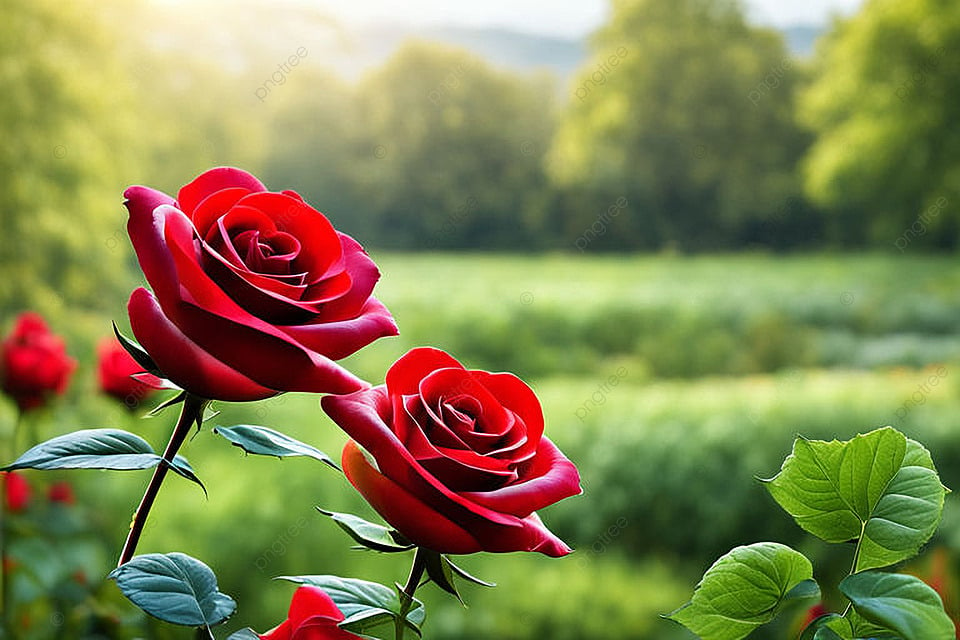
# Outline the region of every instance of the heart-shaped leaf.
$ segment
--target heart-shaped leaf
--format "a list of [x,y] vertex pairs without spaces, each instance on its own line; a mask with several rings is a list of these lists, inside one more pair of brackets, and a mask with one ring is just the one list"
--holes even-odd
[[212,626],[224,621],[237,609],[233,599],[219,591],[214,573],[201,561],[181,553],[148,554],[135,557],[111,572],[108,577],[115,580],[122,593],[143,611],[165,622],[191,627]]
[[117,429],[89,429],[72,432],[50,439],[31,448],[3,470],[32,469],[75,469],[80,468],[122,470],[134,470],[151,468],[159,464],[160,456],[156,455],[149,444],[137,435]]
[[887,566],[911,557],[931,538],[939,523],[946,491],[940,481],[929,453],[923,446],[888,426],[845,442],[796,440],[792,454],[785,460],[780,472],[766,484],[773,498],[791,515],[802,528],[828,542],[861,541],[855,571]]
[[217,426],[213,431],[250,454],[280,457],[299,456],[309,457],[324,463],[338,470],[338,465],[326,454],[313,447],[284,434],[266,427],[250,425],[237,425],[232,427]]
[[364,547],[381,552],[403,552],[413,549],[414,545],[403,538],[401,534],[390,528],[370,522],[352,514],[332,512],[317,507],[317,510],[333,519],[351,538]]
[[771,621],[787,601],[796,598],[819,597],[819,590],[812,578],[812,565],[806,557],[791,548],[777,543],[765,542],[736,548],[720,558],[707,571],[698,585],[690,602],[666,617],[680,623],[705,640],[741,640],[758,627]]
[[[383,624],[392,624],[400,615],[401,608],[399,596],[397,592],[381,584],[362,580],[328,575],[309,575],[305,576],[283,576],[278,578],[300,584],[307,584],[321,588],[327,593],[345,616],[339,626],[351,632],[364,633]],[[421,632],[420,628],[425,618],[425,611],[421,602],[415,599],[406,617],[405,625],[420,636]]]
[[835,613],[819,616],[807,626],[802,632],[799,640],[853,640],[853,636],[850,622],[845,618]]
[[840,590],[851,602],[858,614],[868,621],[894,632],[905,640],[954,640],[956,636],[955,626],[945,612],[941,599],[933,589],[914,576],[873,571],[868,571],[847,576],[840,584]]

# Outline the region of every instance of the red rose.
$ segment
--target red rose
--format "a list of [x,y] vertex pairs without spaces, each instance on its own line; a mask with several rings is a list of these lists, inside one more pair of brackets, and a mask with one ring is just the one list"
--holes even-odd
[[328,396],[321,399],[325,412],[353,438],[343,450],[342,463],[349,480],[387,521],[415,544],[443,553],[537,551],[552,556],[563,556],[572,550],[545,527],[534,511],[581,492],[577,468],[543,435],[544,421],[540,403],[531,389],[513,374],[468,370],[442,350],[421,347],[405,354],[388,371],[385,385],[343,396]]
[[11,512],[16,512],[23,511],[28,505],[30,500],[31,490],[27,481],[22,475],[15,472],[2,472],[0,475],[2,481],[4,497],[7,509]]
[[398,333],[388,310],[371,294],[380,272],[355,239],[336,231],[325,217],[292,191],[270,192],[252,175],[235,168],[214,168],[180,189],[176,199],[148,187],[134,186],[124,192],[129,213],[128,232],[152,292],[140,287],[132,293],[128,307],[133,332],[166,377],[199,397],[239,401],[261,399],[285,391],[347,393],[368,386],[334,362],[353,353],[378,338]]
[[345,631],[336,626],[346,618],[332,600],[322,589],[312,586],[301,586],[294,593],[289,610],[288,619],[272,630],[259,637],[264,640],[359,640],[360,636]]
[[127,352],[116,338],[108,337],[100,341],[97,346],[99,384],[101,391],[123,402],[128,408],[135,409],[144,398],[163,386],[161,380],[154,375],[144,372],[144,368]]
[[64,481],[53,483],[48,490],[48,498],[51,502],[64,505],[72,505],[76,502],[72,487],[68,482]]
[[66,354],[63,340],[50,332],[41,316],[31,311],[19,315],[12,333],[0,345],[2,360],[0,371],[3,391],[12,397],[22,412],[45,405],[50,394],[62,394],[65,390],[77,362]]

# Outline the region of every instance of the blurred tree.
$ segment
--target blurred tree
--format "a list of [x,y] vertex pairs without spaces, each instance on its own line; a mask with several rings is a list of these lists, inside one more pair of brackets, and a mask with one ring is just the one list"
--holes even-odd
[[[598,248],[673,247],[699,249],[734,246],[769,236],[769,229],[780,229],[779,242],[792,245],[815,233],[815,224],[804,220],[784,238],[802,208],[788,206],[799,190],[794,169],[807,141],[793,120],[793,97],[799,74],[778,32],[747,25],[739,2],[723,0],[613,0],[611,21],[593,37],[594,56],[573,83],[570,100],[548,158],[549,173],[562,192],[563,219],[558,222],[569,246]],[[624,199],[625,213],[613,215],[610,207]]]
[[816,52],[816,81],[802,94],[800,115],[819,135],[805,162],[805,187],[811,198],[831,209],[838,238],[848,243],[871,242],[882,247],[896,246],[902,250],[912,243],[956,249],[960,236],[960,133],[955,126],[960,114],[960,4],[949,0],[919,0],[912,2],[869,0],[857,15],[837,22]]
[[494,70],[468,52],[415,42],[402,48],[381,68],[369,76],[352,92],[328,76],[316,75],[313,80],[288,88],[270,136],[271,146],[266,175],[283,177],[326,212],[337,225],[369,244],[393,248],[526,248],[539,241],[532,226],[538,223],[538,207],[543,207],[546,182],[541,165],[553,129],[552,98],[554,92],[549,77],[522,77]]
[[122,169],[133,164],[133,130],[129,97],[113,57],[109,13],[101,3],[84,0],[64,4],[50,0],[8,0],[0,26],[0,81],[6,92],[0,106],[0,216],[4,239],[0,245],[0,320],[16,310],[30,308],[50,313],[75,303],[91,308],[113,308],[117,294],[128,284],[129,274],[122,268],[124,256],[115,235],[123,226],[122,192],[124,185]]

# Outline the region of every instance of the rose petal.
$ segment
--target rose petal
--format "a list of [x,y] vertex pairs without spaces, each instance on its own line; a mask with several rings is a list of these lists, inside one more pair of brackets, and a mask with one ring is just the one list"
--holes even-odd
[[443,505],[444,515],[458,522],[478,519],[506,526],[518,526],[517,519],[510,515],[498,513],[463,497],[452,491],[425,469],[408,451],[386,423],[390,418],[390,402],[384,385],[346,395],[330,395],[321,399],[322,408],[347,434],[373,455],[377,461],[382,474],[432,505]]
[[186,219],[185,215],[176,208],[172,198],[156,190],[140,186],[135,186],[127,189],[124,193],[125,199],[124,203],[129,213],[127,228],[141,268],[153,291],[160,297],[168,297],[176,294],[177,283],[171,280],[170,276],[175,270],[172,258],[166,249],[163,230],[167,216],[178,214]]
[[311,277],[311,282],[317,282],[343,271],[343,247],[338,234],[328,219],[315,209],[303,201],[284,194],[272,192],[261,192],[248,195],[238,202],[237,206],[249,207],[263,212],[272,218],[277,228],[294,236],[300,240],[303,250],[293,265],[294,270],[308,273]]
[[482,538],[485,552],[510,552],[520,550],[538,552],[551,557],[562,557],[574,551],[547,528],[537,514],[534,513],[520,521],[523,526],[516,528],[497,528],[490,531]]
[[386,386],[390,396],[418,394],[421,380],[427,375],[439,369],[449,368],[465,370],[462,364],[444,351],[428,347],[414,348],[400,358],[391,366],[386,375]]
[[526,459],[536,452],[545,427],[542,407],[539,400],[534,392],[528,385],[515,375],[508,373],[490,373],[483,371],[473,371],[472,373],[485,389],[489,390],[504,407],[517,414],[525,426],[526,434],[526,443],[512,456],[517,460]]
[[334,360],[338,360],[354,353],[361,348],[379,338],[398,335],[399,331],[391,314],[381,302],[374,298],[369,298],[355,318],[333,322],[318,320],[311,323],[284,327],[284,332],[305,346]]
[[289,621],[285,621],[273,629],[264,634],[259,636],[263,640],[292,640],[292,628]]
[[[349,274],[351,280],[349,289],[336,298],[329,301],[320,312],[320,319],[325,322],[331,322],[353,318],[359,314],[362,308],[371,295],[380,277],[380,273],[376,265],[358,242],[346,234],[338,233],[343,249],[344,273]],[[313,286],[322,287],[323,292],[330,287],[325,282]],[[317,295],[311,291],[306,297],[310,300]]]
[[293,625],[295,629],[299,627],[310,618],[323,617],[332,620],[334,624],[341,622],[345,617],[328,594],[320,588],[310,585],[306,585],[298,588],[293,595],[288,615],[288,619]]
[[233,187],[217,191],[204,198],[191,212],[189,216],[201,237],[206,237],[211,227],[215,226],[216,222],[224,215],[243,197],[250,193],[249,189],[241,187]]
[[409,492],[379,472],[369,463],[357,444],[351,439],[344,448],[342,456],[342,465],[347,478],[383,518],[412,541],[417,544],[442,553],[466,554],[481,551],[482,547],[468,532],[433,509]]
[[347,393],[364,388],[366,384],[325,356],[304,346],[279,328],[251,314],[241,307],[210,279],[195,260],[193,228],[189,221],[172,208],[160,207],[157,212],[167,212],[165,231],[168,252],[174,259],[176,276],[182,286],[176,298],[166,301],[158,296],[161,307],[173,323],[211,355],[237,370],[248,372],[260,384],[269,388],[293,391]]
[[578,470],[548,438],[543,437],[529,469],[524,470],[519,482],[496,490],[483,492],[462,492],[461,495],[486,507],[523,518],[532,512],[550,505],[562,499],[583,493]]
[[128,305],[129,316],[134,334],[166,376],[174,382],[198,396],[231,401],[246,401],[263,399],[278,394],[276,390],[260,385],[225,364],[205,351],[183,334],[165,315],[153,294],[143,288],[138,288],[132,293]]
[[243,170],[231,167],[216,167],[201,174],[191,182],[180,189],[177,198],[180,210],[191,214],[205,198],[221,190],[233,187],[238,187],[246,189],[251,192],[261,192],[266,191],[266,187],[254,176]]

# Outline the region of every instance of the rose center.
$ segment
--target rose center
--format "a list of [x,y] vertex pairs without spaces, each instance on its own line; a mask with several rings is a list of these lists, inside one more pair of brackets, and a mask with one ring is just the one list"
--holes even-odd
[[255,229],[241,232],[232,238],[234,247],[246,266],[253,272],[272,275],[290,275],[292,271],[292,265],[300,251],[300,242],[290,234],[278,231],[270,234],[264,234]]

